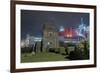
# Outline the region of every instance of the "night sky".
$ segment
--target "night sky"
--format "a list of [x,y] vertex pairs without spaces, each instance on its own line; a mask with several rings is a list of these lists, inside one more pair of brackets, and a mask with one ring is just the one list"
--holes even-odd
[[42,33],[43,29],[41,28],[43,28],[43,24],[51,22],[52,23],[56,24],[58,29],[59,28],[62,26],[65,28],[67,28],[71,27],[76,28],[80,25],[81,21],[81,18],[83,18],[83,21],[86,26],[89,26],[89,13],[81,13],[67,12],[61,12],[47,11],[41,11],[27,10],[21,10],[21,39],[25,39],[26,35],[28,34],[32,36],[38,37],[42,37]]

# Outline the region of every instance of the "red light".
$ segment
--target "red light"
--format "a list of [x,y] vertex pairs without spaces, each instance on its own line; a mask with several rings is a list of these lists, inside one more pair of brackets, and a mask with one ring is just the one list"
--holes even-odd
[[67,38],[72,38],[73,36],[73,32],[72,28],[66,28],[64,32],[64,37]]
[[59,32],[60,37],[61,36],[64,36],[66,38],[71,38],[75,36],[76,34],[75,29],[71,28],[64,28],[64,31],[63,32]]

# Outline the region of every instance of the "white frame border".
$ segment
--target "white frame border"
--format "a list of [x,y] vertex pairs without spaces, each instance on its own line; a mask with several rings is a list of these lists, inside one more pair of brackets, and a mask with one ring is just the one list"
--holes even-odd
[[[23,68],[21,69],[26,68],[35,68],[48,67],[67,66],[83,65],[95,64],[94,63],[94,39],[93,41],[94,37],[94,10],[92,9],[78,8],[64,7],[60,7],[46,6],[32,5],[24,5],[16,4],[16,10],[15,15],[16,19],[15,17],[16,21],[15,19],[16,29],[16,45],[15,49],[16,53],[16,61],[15,59],[16,63],[16,69],[20,69]],[[20,54],[21,56],[20,51],[20,30],[21,32],[20,27],[21,23],[20,19],[21,13],[20,14],[21,10],[21,9],[30,10],[35,10],[48,11],[52,11],[67,12],[79,12],[86,13],[90,13],[90,49],[91,47],[90,54],[90,60],[85,60],[71,61],[64,61],[50,62],[40,62],[26,63],[19,63],[21,62],[20,59]]]

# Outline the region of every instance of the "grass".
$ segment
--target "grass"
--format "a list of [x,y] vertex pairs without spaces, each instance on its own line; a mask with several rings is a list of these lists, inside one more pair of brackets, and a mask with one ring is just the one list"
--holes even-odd
[[33,53],[27,53],[21,54],[21,61],[22,63],[29,62],[41,62],[54,61],[63,61],[68,59],[63,58],[66,56],[63,55],[54,53],[42,52],[43,53],[38,53],[34,55],[31,54]]

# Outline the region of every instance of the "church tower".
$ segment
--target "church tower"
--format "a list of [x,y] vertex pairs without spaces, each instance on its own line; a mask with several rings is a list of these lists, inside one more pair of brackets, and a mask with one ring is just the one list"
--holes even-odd
[[58,33],[58,31],[56,25],[51,23],[46,23],[45,25],[44,23],[43,32],[43,51],[49,51],[50,48],[58,48],[59,46]]

